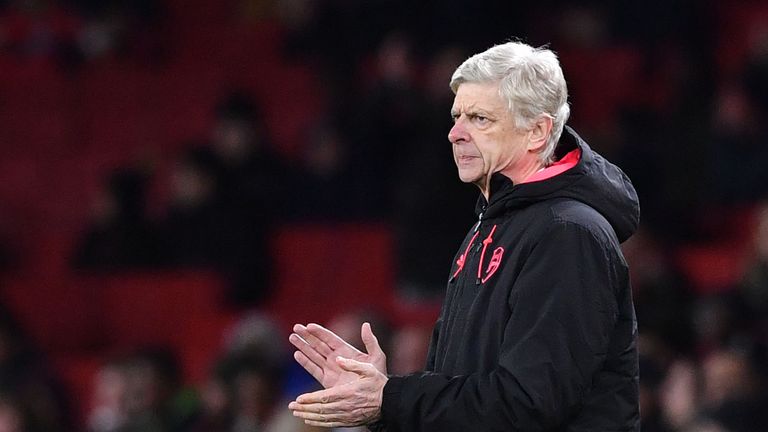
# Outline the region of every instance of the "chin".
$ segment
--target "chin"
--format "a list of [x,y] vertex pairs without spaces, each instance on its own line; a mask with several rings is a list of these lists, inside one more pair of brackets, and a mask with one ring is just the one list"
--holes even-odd
[[476,183],[480,180],[480,176],[459,173],[459,179],[464,183]]

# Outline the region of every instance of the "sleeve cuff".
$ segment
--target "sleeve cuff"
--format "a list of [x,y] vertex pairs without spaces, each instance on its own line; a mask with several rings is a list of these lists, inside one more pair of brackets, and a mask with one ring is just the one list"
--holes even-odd
[[400,411],[399,406],[400,406],[401,394],[402,388],[404,384],[404,378],[399,376],[390,376],[383,390],[382,411],[382,420],[388,423],[393,422]]
[[368,429],[373,432],[380,432],[395,429],[393,428],[387,428],[387,425],[392,425],[396,424],[395,420],[399,410],[400,400],[400,395],[404,382],[403,377],[395,376],[390,376],[383,390],[381,411],[382,415],[380,420],[368,425]]

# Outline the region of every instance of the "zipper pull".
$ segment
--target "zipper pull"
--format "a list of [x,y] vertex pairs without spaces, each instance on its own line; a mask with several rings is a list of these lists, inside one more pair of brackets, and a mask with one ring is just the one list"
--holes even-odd
[[482,222],[483,214],[484,216],[484,211],[480,213],[478,217],[478,221],[475,227],[473,232],[477,232],[480,228]]

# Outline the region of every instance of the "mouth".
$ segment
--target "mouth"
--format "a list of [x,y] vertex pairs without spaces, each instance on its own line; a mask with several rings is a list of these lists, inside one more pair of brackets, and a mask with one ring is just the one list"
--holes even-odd
[[460,163],[467,163],[472,161],[473,160],[479,158],[476,156],[462,155],[458,155],[460,156],[457,156],[457,162]]

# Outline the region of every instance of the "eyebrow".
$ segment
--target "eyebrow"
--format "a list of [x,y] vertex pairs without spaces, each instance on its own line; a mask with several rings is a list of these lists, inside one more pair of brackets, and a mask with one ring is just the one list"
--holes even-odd
[[[477,115],[481,115],[485,117],[492,118],[497,118],[491,111],[479,108],[473,108],[465,111],[468,116]],[[451,109],[450,113],[451,117],[460,116],[460,110]]]

